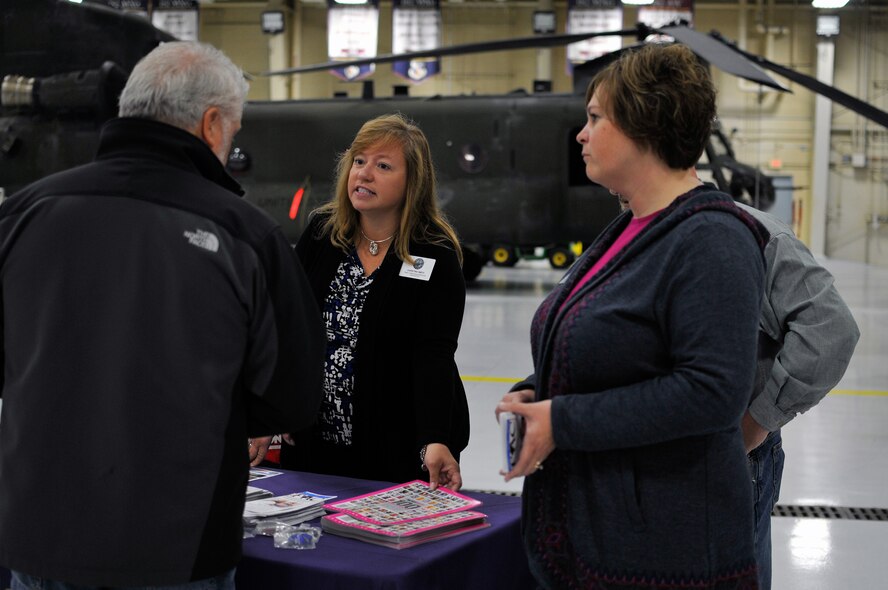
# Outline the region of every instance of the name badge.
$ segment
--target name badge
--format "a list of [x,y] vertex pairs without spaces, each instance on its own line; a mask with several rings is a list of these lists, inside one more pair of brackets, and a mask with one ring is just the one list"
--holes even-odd
[[411,255],[414,259],[414,264],[403,261],[399,276],[414,279],[427,281],[430,279],[436,260],[431,258],[419,257]]

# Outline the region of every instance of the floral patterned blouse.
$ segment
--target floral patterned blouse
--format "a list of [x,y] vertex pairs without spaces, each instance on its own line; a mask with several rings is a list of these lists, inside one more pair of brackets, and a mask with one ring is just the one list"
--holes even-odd
[[327,342],[324,383],[324,396],[320,409],[319,429],[322,441],[346,447],[352,444],[352,428],[355,358],[361,313],[375,275],[375,271],[369,276],[364,276],[364,269],[356,252],[354,248],[337,269],[325,299],[322,314],[326,329]]

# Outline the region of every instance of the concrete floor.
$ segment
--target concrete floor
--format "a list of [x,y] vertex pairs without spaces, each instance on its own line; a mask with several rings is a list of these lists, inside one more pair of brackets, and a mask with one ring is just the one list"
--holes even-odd
[[[880,508],[883,515],[888,509],[888,388],[888,269],[850,262],[823,260],[860,326],[861,338],[846,376],[823,402],[782,429],[787,460],[778,507],[810,506],[858,508]],[[486,267],[476,283],[470,286],[457,360],[468,393],[472,422],[471,441],[461,460],[465,489],[520,493],[522,481],[504,482],[498,474],[500,459],[494,408],[501,396],[514,383],[532,371],[529,341],[529,324],[536,307],[563,274],[542,261],[522,261],[513,269]],[[888,562],[884,548],[888,543],[888,522],[810,517],[774,516],[773,521],[773,589],[778,590],[831,590],[888,588]]]
[[[782,432],[787,459],[779,507],[808,506],[862,508],[888,509],[888,381],[888,269],[840,261],[822,261],[835,276],[837,285],[859,324],[862,335],[850,367],[840,384],[821,404],[788,425]],[[531,318],[538,304],[563,275],[541,261],[522,261],[513,269],[486,267],[476,284],[470,286],[457,360],[467,389],[472,420],[471,441],[461,460],[465,489],[520,493],[522,482],[518,480],[506,484],[498,474],[500,459],[494,408],[505,390],[532,371],[528,332]],[[888,562],[884,548],[888,543],[888,522],[780,516],[773,518],[774,590],[864,590],[888,588]]]

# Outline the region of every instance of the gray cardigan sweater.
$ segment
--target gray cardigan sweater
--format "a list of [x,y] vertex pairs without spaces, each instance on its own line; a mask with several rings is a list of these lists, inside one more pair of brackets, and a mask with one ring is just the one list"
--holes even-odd
[[681,196],[571,298],[568,293],[627,225],[630,213],[620,216],[608,227],[537,310],[531,330],[535,373],[532,383],[538,400],[552,399],[552,426],[557,447],[542,469],[526,479],[523,497],[523,532],[532,570],[543,587],[656,588],[690,584],[702,588],[755,587],[751,493],[739,421],[749,402],[756,362],[756,340],[764,273],[762,251],[768,233],[723,194],[701,187]]

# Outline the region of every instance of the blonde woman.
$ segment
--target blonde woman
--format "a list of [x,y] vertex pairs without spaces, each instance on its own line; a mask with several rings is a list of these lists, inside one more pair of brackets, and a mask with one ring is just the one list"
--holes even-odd
[[314,214],[297,247],[327,327],[324,397],[315,428],[292,438],[293,445],[283,445],[281,461],[285,468],[397,482],[428,478],[432,486],[442,485],[455,490],[462,486],[458,459],[468,442],[469,418],[465,393],[454,359],[465,303],[465,285],[461,270],[461,252],[455,232],[442,216],[437,203],[435,175],[428,142],[421,129],[401,115],[387,115],[365,122],[348,150],[339,159],[335,198]]

